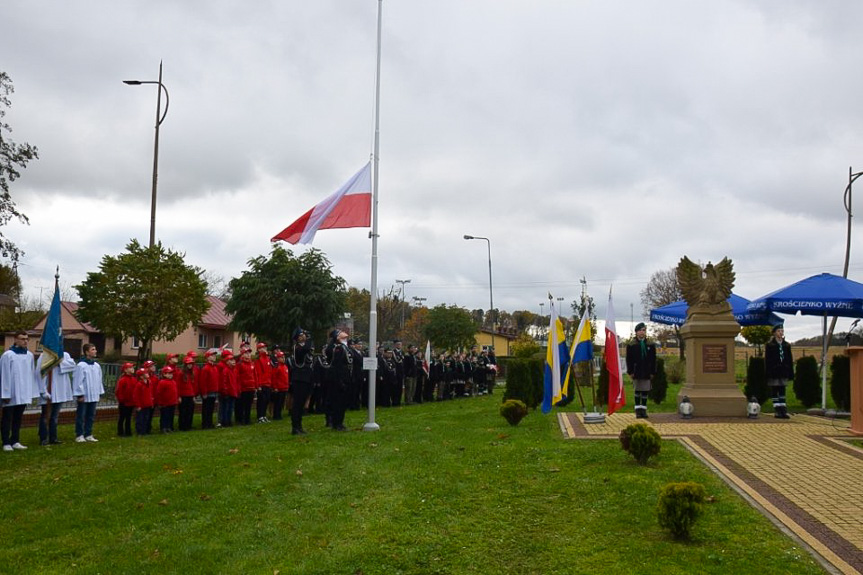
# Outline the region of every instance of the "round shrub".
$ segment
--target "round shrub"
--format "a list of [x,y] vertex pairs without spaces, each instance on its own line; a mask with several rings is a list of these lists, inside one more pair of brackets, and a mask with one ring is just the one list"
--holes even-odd
[[805,408],[809,408],[821,402],[821,380],[818,367],[818,362],[814,356],[803,356],[796,361],[795,372],[795,377],[793,383],[793,389],[797,398]]
[[649,458],[660,453],[661,445],[661,436],[650,426],[643,423],[635,423],[628,426],[622,430],[619,436],[621,444],[623,450],[631,454],[636,460],[638,464],[642,465],[646,464]]
[[500,413],[508,422],[511,426],[517,426],[521,420],[528,414],[528,409],[523,401],[512,399],[504,401],[500,408]]
[[680,483],[670,483],[664,486],[660,493],[657,509],[658,519],[660,526],[669,530],[676,539],[689,539],[692,527],[696,520],[703,512],[706,494],[702,485],[692,482],[682,482]]

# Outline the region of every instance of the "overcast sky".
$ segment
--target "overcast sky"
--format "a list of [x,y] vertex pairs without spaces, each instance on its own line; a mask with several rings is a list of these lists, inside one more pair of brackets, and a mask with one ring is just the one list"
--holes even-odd
[[[406,297],[473,308],[489,307],[487,243],[462,239],[465,233],[491,239],[495,307],[538,312],[549,292],[570,302],[579,296],[583,277],[603,319],[611,283],[618,319],[642,315],[639,294],[653,272],[675,266],[683,254],[703,263],[731,257],[737,274],[735,292],[751,299],[815,273],[842,273],[847,225],[843,197],[850,166],[863,171],[863,36],[859,32],[863,3],[849,1],[612,1],[405,0],[383,2],[378,277],[381,290],[407,278]],[[270,252],[270,238],[341,185],[369,159],[373,143],[376,0],[174,2],[158,0],[8,1],[0,8],[0,68],[12,76],[15,90],[7,117],[15,141],[38,145],[40,155],[13,185],[12,194],[32,225],[9,224],[3,231],[26,251],[19,271],[28,293],[48,298],[57,264],[65,287],[80,283],[105,254],[118,255],[132,237],[148,242],[156,87],[123,85],[122,79],[157,80],[160,59],[171,104],[160,134],[157,238],[185,254],[188,262],[227,279],[241,274],[250,258]],[[371,248],[367,229],[319,231],[314,243],[352,287],[369,288]],[[793,339],[818,332],[817,321],[786,316],[788,336]],[[849,278],[863,277],[863,252],[855,229]]]

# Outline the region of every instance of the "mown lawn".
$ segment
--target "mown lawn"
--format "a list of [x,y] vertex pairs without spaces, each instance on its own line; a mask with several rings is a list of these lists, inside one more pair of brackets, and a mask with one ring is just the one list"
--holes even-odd
[[[498,415],[501,394],[377,411],[381,432],[361,432],[365,412],[348,413],[349,433],[324,430],[322,416],[309,416],[307,437],[290,436],[290,422],[139,438],[115,438],[112,424],[97,425],[98,444],[74,444],[70,427],[61,429],[62,446],[35,447],[35,428],[22,431],[30,450],[0,456],[0,538],[3,550],[0,571],[20,573],[178,573],[383,574],[718,573],[824,573],[813,559],[740,498],[676,442],[668,440],[653,464],[641,468],[611,440],[563,440],[554,416],[533,412],[517,427],[511,427]],[[699,481],[713,498],[689,542],[676,542],[657,525],[655,509],[658,491],[666,482]]]

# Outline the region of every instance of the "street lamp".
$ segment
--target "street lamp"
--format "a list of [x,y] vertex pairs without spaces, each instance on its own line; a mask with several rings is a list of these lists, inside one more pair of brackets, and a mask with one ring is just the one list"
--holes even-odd
[[[158,171],[159,143],[159,129],[161,124],[164,120],[168,110],[169,102],[169,97],[167,89],[162,82],[162,63],[160,60],[159,77],[158,81],[126,80],[122,82],[129,85],[158,84],[156,116],[154,154],[152,180],[151,214],[150,229],[149,247],[153,247],[155,243],[155,226]],[[163,89],[165,94],[166,106],[164,112],[161,109],[161,96]]]
[[405,313],[404,307],[405,297],[404,298],[405,290],[405,284],[410,283],[412,279],[400,280],[396,279],[395,282],[401,284],[401,299],[402,303],[401,310],[401,329],[404,329],[404,325]]
[[489,238],[469,235],[467,234],[463,236],[465,240],[484,240],[487,242],[488,252],[489,276],[490,307],[489,313],[492,315],[491,330],[491,342],[492,350],[495,350],[495,321],[493,299],[492,268],[491,257],[490,242]]

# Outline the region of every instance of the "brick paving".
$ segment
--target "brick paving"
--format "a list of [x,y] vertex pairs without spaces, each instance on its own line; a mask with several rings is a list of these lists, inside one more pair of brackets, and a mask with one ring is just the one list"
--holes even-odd
[[[730,485],[778,525],[801,541],[829,570],[839,573],[863,573],[863,451],[844,440],[851,437],[848,422],[795,414],[791,420],[778,420],[766,415],[754,420],[742,418],[695,418],[684,421],[676,414],[652,414],[646,422],[665,438],[675,438],[711,467]],[[617,438],[621,429],[637,421],[632,413],[616,413],[601,424],[584,424],[581,413],[559,413],[559,420],[564,436],[572,438]]]

